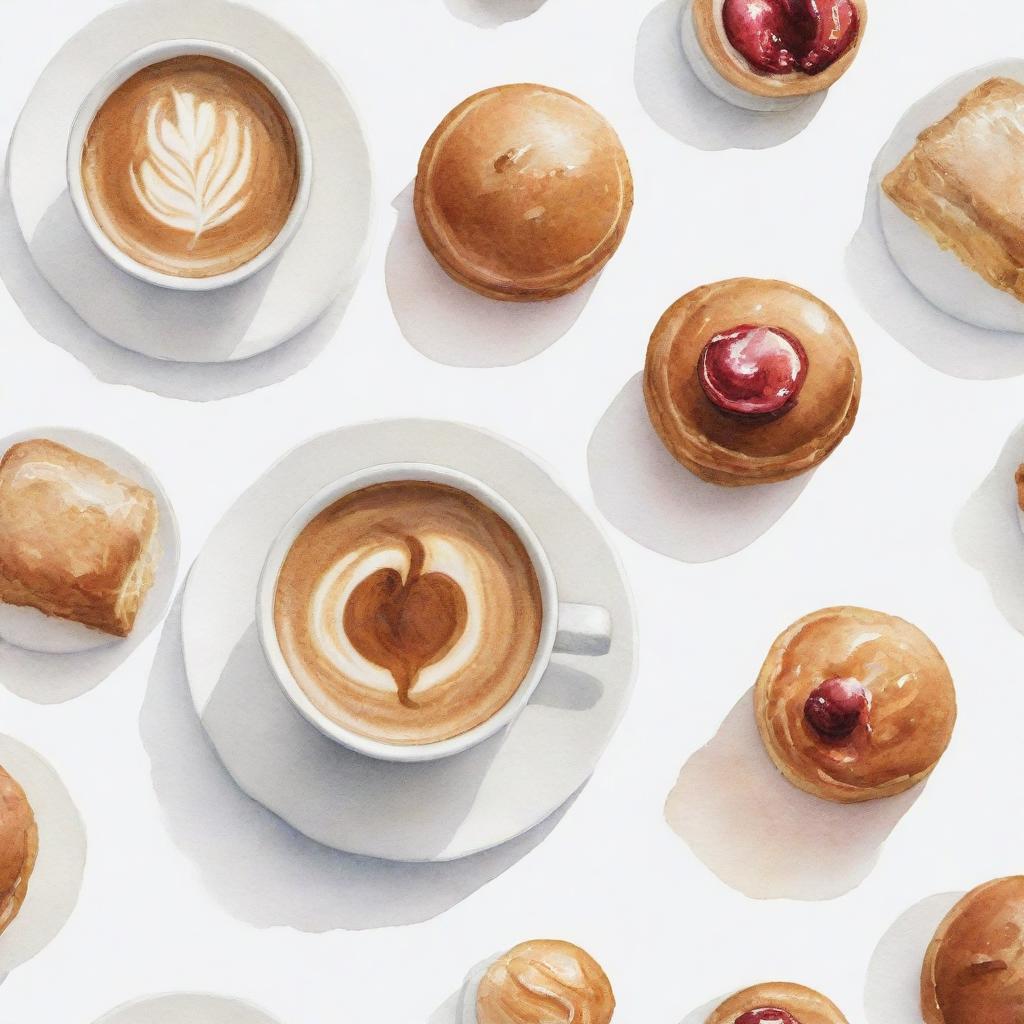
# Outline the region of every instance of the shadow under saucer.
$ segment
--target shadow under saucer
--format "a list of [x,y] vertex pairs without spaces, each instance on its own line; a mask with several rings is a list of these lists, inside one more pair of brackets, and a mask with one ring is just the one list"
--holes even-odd
[[529,17],[543,6],[546,0],[444,0],[446,6],[455,17],[480,27],[495,28],[505,23],[519,20]]
[[894,797],[847,806],[823,800],[797,789],[780,774],[765,751],[755,723],[752,691],[748,691],[727,717],[716,736],[686,762],[665,805],[665,820],[700,860],[730,887],[756,899],[830,900],[846,894],[862,882],[872,870],[884,841],[920,794],[921,786]]
[[386,257],[385,271],[387,288],[394,315],[406,340],[419,352],[437,363],[454,366],[486,368],[515,365],[538,355],[567,333],[581,314],[595,286],[597,277],[572,293],[546,302],[510,302],[487,298],[454,281],[442,269],[427,248],[419,232],[413,207],[414,184],[410,184],[393,202],[398,217]]
[[681,465],[667,452],[650,423],[643,395],[642,374],[637,374],[622,389],[597,425],[588,444],[588,467],[595,501],[602,514],[621,531],[645,547],[687,563],[707,562],[736,553],[752,543],[778,521],[807,485],[813,473],[807,473],[785,482],[744,487],[725,487],[703,481]]

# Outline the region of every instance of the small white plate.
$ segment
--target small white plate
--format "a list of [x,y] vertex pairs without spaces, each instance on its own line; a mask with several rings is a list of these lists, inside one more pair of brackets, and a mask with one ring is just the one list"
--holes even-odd
[[[354,285],[362,268],[372,217],[371,164],[362,128],[347,92],[333,73],[304,43],[277,23],[251,8],[219,0],[137,0],[110,8],[67,42],[44,70],[19,117],[8,151],[8,184],[14,211],[35,263],[48,282],[91,328],[115,343],[149,357],[180,362],[227,362],[249,358],[290,339],[317,319],[343,290]],[[79,222],[66,187],[66,150],[71,126],[80,103],[105,72],[130,53],[152,43],[173,38],[202,38],[235,46],[255,58],[280,79],[302,113],[313,151],[314,172],[309,204],[298,231],[283,254],[261,272],[237,285],[201,294],[172,291],[132,278],[101,254]]]
[[253,1005],[235,999],[202,993],[170,993],[141,998],[122,1005],[110,1011],[97,1020],[93,1024],[279,1024],[278,1020]]
[[[427,420],[399,420],[345,427],[306,442],[279,461],[237,501],[211,535],[190,572],[183,599],[182,624],[185,666],[194,704],[218,754],[240,787],[303,833],[328,846],[358,854],[400,861],[445,861],[467,856],[511,840],[543,821],[586,783],[625,710],[636,671],[635,613],[620,563],[598,523],[529,455],[511,443],[471,426]],[[271,542],[299,504],[330,482],[359,469],[399,461],[447,465],[481,479],[520,510],[545,547],[564,600],[601,605],[611,612],[613,631],[611,653],[597,658],[555,656],[529,705],[507,731],[460,755],[428,764],[392,764],[365,758],[331,741],[299,715],[275,681],[259,646],[254,619],[257,581]]]
[[144,600],[131,635],[126,638],[119,638],[79,623],[48,616],[32,608],[18,607],[0,602],[0,639],[23,650],[48,654],[74,654],[114,645],[127,646],[131,641],[138,642],[161,621],[170,603],[176,580],[180,549],[178,526],[171,502],[154,473],[145,465],[114,442],[94,434],[71,428],[45,426],[29,429],[0,439],[0,457],[15,443],[44,437],[99,460],[151,491],[156,498],[160,519],[157,536],[161,551],[153,585]]
[[77,902],[86,860],[86,838],[84,826],[75,805],[54,769],[36,752],[8,736],[0,735],[0,765],[21,785],[33,810],[39,834],[39,851],[24,903],[15,919],[0,936],[0,979],[41,951],[60,931],[70,916]]
[[[891,201],[880,186],[878,192],[882,228],[890,253],[902,272],[933,305],[954,318],[990,330],[1024,333],[1024,304],[1009,294],[992,286],[951,252],[940,248],[931,235]],[[880,181],[897,166],[914,145],[919,134],[949,114],[969,91],[989,78],[1002,76],[1024,81],[1024,59],[1007,59],[975,68],[945,82],[911,107],[900,120],[880,154],[875,166]]]

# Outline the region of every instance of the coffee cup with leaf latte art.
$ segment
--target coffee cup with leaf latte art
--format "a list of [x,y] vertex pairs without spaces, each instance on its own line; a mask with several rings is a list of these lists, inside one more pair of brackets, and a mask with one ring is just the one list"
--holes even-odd
[[205,290],[237,282],[261,269],[282,250],[296,230],[308,200],[311,152],[300,114],[284,88],[266,69],[242,53],[221,45],[191,40],[157,44],[129,57],[107,76],[84,102],[72,129],[68,153],[69,191],[81,221],[100,249],[124,270],[152,284],[188,290]]

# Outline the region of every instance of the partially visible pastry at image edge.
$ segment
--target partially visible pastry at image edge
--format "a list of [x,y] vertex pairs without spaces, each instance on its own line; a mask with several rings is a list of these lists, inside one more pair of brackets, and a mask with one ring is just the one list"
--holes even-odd
[[608,1024],[612,1019],[615,1001],[610,983],[602,968],[588,953],[571,943],[559,940],[533,940],[519,944],[495,960],[489,967],[479,983],[476,1005],[477,1024]]
[[35,439],[14,444],[0,460],[0,602],[34,608],[47,615],[78,622],[122,638],[131,632],[140,607],[153,581],[158,552],[157,531],[160,514],[153,494],[103,463],[48,439]]
[[539,84],[511,84],[485,90],[466,99],[444,118],[422,150],[414,190],[415,215],[424,242],[443,269],[460,284],[493,299],[524,301],[551,299],[575,290],[600,271],[618,247],[627,226],[633,204],[633,184],[627,156],[613,128],[595,109],[571,94]]
[[686,468],[708,482],[730,486],[777,482],[807,472],[828,457],[852,428],[860,402],[861,370],[857,349],[843,321],[829,306],[807,291],[782,281],[737,278],[700,287],[683,296],[665,312],[650,338],[644,373],[644,395],[651,422],[667,450]]
[[778,637],[767,656],[755,686],[754,701],[758,729],[771,759],[789,782],[808,793],[834,802],[852,803],[894,796],[925,780],[949,745],[956,718],[956,698],[952,679],[941,653],[922,631],[902,619],[878,611],[844,606],[819,610],[797,621]]
[[926,953],[921,974],[921,1008],[925,1024],[1018,1024],[1024,1017],[1024,876],[1013,876],[992,881],[975,888],[960,900],[941,923]]
[[0,934],[8,927],[17,916],[25,900],[38,851],[38,832],[33,812],[22,787],[0,766]]
[[914,147],[883,181],[883,190],[898,207],[927,231],[941,248],[949,250],[990,284],[1024,301],[1024,147],[1024,84],[1011,78],[991,78],[968,93],[950,114],[921,133]]
[[707,1020],[706,1024],[848,1024],[847,1019],[831,1001],[812,989],[792,983],[774,982],[756,985],[733,995],[718,1007]]

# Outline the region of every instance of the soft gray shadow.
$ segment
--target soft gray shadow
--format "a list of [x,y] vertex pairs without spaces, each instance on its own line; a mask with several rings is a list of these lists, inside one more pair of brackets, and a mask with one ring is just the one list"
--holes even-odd
[[69,654],[40,653],[27,651],[0,640],[0,684],[15,695],[38,704],[56,704],[77,698],[95,687],[123,663],[145,636],[133,636],[93,650]]
[[[289,340],[263,354],[235,362],[198,364],[156,360],[121,347],[90,328],[49,284],[35,264],[37,258],[43,266],[98,267],[93,245],[77,220],[66,191],[47,214],[34,237],[32,253],[21,234],[5,178],[0,198],[0,276],[30,324],[42,337],[72,354],[102,382],[131,385],[163,396],[198,401],[206,401],[241,394],[282,381],[309,364],[337,331],[351,296],[351,289],[339,297],[316,322]],[[161,289],[144,287],[103,262],[104,280],[97,280],[93,271],[75,278],[88,301],[101,303],[112,287],[123,297],[129,288],[143,288],[136,311],[141,330],[179,330],[184,345],[190,337],[189,330],[171,325],[155,294]],[[251,317],[274,266],[240,285],[239,298],[225,298],[221,292],[210,293],[218,303],[240,302],[242,322]],[[193,295],[196,316],[201,312],[204,295]]]
[[707,90],[694,73],[683,51],[680,27],[684,0],[662,0],[645,18],[639,30],[635,53],[634,83],[637,96],[648,115],[666,132],[683,142],[703,150],[720,150],[732,148],[761,149],[779,145],[801,132],[812,120],[824,101],[825,93],[810,97],[798,106],[782,111],[751,111],[734,106]]
[[641,373],[636,375],[620,391],[594,430],[588,446],[588,468],[595,501],[604,516],[626,535],[648,548],[684,562],[706,562],[730,555],[748,546],[778,521],[807,485],[813,472],[780,483],[741,487],[724,487],[703,481],[677,462],[666,450],[651,425],[644,401]]
[[852,890],[868,876],[888,835],[917,799],[922,787],[894,797],[860,804],[843,805],[825,801],[795,788],[779,773],[765,752],[755,724],[752,690],[734,707],[713,739],[686,762],[665,804],[665,820],[700,860],[726,884],[754,899],[832,900]]
[[1014,628],[1024,634],[1024,537],[1021,532],[1014,473],[1024,460],[1024,423],[1015,429],[1001,451],[995,466],[973,494],[958,516],[954,528],[954,538],[958,552],[965,561],[984,575],[997,608]]
[[404,337],[419,352],[438,363],[463,367],[494,367],[514,365],[538,355],[565,334],[581,314],[597,281],[592,279],[576,292],[548,302],[505,302],[484,297],[455,282],[441,268],[423,242],[415,218],[412,199],[414,184],[410,184],[393,202],[398,218],[387,253],[385,269],[387,288],[393,311]]
[[706,1024],[711,1014],[729,997],[730,994],[724,994],[717,998],[690,1012],[679,1024]]
[[464,986],[460,985],[459,989],[446,999],[429,1017],[428,1024],[462,1024],[462,1001]]
[[587,673],[553,659],[530,701],[531,704],[569,711],[584,711],[595,707],[603,694],[603,688],[599,680]]
[[484,28],[495,28],[507,22],[524,19],[535,13],[547,0],[443,0],[451,13],[460,19]]
[[864,306],[879,325],[900,344],[927,365],[950,376],[981,380],[1005,378],[1024,373],[1024,341],[1018,334],[983,329],[951,317],[932,305],[903,274],[889,252],[882,229],[879,202],[889,202],[881,193],[882,172],[878,158],[872,169],[867,190],[862,221],[846,252],[846,273]]
[[963,894],[947,893],[926,898],[905,911],[886,932],[874,951],[867,972],[864,1001],[868,1024],[921,1024],[920,980],[923,960],[928,946],[942,919]]
[[[179,596],[165,625],[156,654],[140,719],[141,736],[150,759],[153,783],[172,836],[185,853],[197,863],[209,888],[236,917],[262,927],[287,925],[313,933],[339,928],[355,930],[423,922],[454,906],[523,857],[555,827],[569,803],[528,834],[495,849],[460,861],[435,864],[405,864],[351,855],[323,846],[300,834],[239,790],[214,751],[192,705],[186,680],[181,641],[181,600]],[[229,671],[238,674],[239,691],[212,713],[234,715],[234,730],[256,749],[278,741],[281,728],[264,714],[268,697],[259,681],[268,674],[265,666],[254,666],[252,644],[243,641]],[[288,704],[275,709],[285,728],[297,713]],[[404,814],[406,801],[402,792],[394,792],[395,814]],[[300,749],[296,756],[316,758],[316,749]],[[437,812],[437,807],[415,809],[417,817]],[[252,684],[246,693],[246,674]]]

